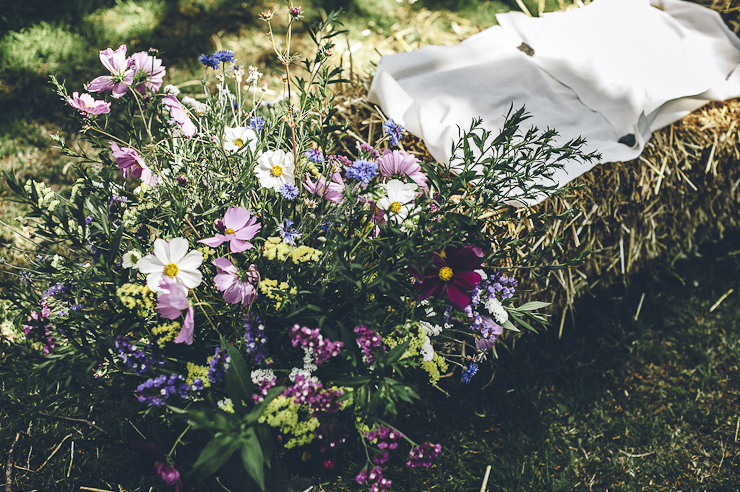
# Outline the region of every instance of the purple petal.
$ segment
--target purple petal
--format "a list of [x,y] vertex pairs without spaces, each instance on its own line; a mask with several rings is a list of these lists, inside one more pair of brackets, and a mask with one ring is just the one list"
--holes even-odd
[[456,309],[463,310],[470,304],[470,297],[456,286],[452,283],[448,283],[446,287],[448,296],[452,304]]

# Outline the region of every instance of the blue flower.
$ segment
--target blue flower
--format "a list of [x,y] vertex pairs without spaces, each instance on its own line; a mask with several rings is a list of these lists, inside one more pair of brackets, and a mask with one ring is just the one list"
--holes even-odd
[[324,162],[324,158],[321,149],[313,148],[306,150],[306,154],[308,158],[311,162],[318,163],[322,163]]
[[325,232],[331,227],[332,223],[331,221],[327,221],[324,225],[320,226],[320,229]]
[[218,69],[219,67],[219,61],[210,56],[203,54],[198,58],[199,62],[206,67],[209,67],[213,69]]
[[228,354],[228,349],[222,350],[217,346],[214,355],[209,362],[209,369],[207,375],[208,378],[211,383],[216,383],[220,381],[224,378],[226,371],[229,367],[231,358]]
[[293,185],[289,183],[285,183],[277,190],[281,195],[288,200],[294,200],[298,196],[299,192],[298,188]]
[[473,361],[470,365],[462,375],[462,381],[467,384],[469,383],[472,377],[472,376],[476,374],[478,370],[478,364],[474,362]]
[[396,123],[392,118],[382,124],[385,134],[390,135],[391,140],[391,144],[395,146],[399,144],[400,140],[403,138],[404,128]]
[[261,135],[261,132],[264,125],[264,118],[259,116],[257,117],[252,117],[248,126],[248,128],[255,130],[255,132],[259,135]]
[[223,50],[221,51],[217,51],[212,54],[211,57],[218,62],[223,62],[221,63],[230,62],[235,62],[234,56],[234,52],[231,50]]
[[285,225],[278,226],[279,232],[282,238],[285,243],[291,245],[295,245],[295,240],[299,238],[302,235],[297,233],[296,228],[292,227],[293,221],[289,219],[285,219]]
[[354,161],[352,167],[345,167],[346,175],[347,179],[354,179],[362,182],[366,184],[374,177],[378,175],[378,163],[362,159]]

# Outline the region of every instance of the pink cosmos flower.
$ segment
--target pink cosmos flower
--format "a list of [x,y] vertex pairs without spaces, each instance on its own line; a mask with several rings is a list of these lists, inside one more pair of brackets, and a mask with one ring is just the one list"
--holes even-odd
[[184,135],[189,139],[193,137],[197,132],[197,128],[191,120],[175,95],[171,94],[167,94],[163,99],[162,103],[169,108],[171,117],[179,124]]
[[153,174],[151,170],[137,153],[135,149],[125,147],[121,148],[114,142],[109,142],[113,156],[120,170],[123,177],[128,180],[134,178],[141,179],[144,184],[152,186],[157,185],[157,178]]
[[146,52],[142,51],[131,55],[127,61],[129,68],[134,69],[134,81],[139,83],[135,88],[140,94],[145,95],[147,87],[156,93],[162,85],[166,70],[162,65],[162,61],[155,57],[151,56]]
[[380,174],[386,177],[395,177],[402,178],[407,177],[411,179],[425,192],[428,190],[427,182],[427,178],[421,171],[421,167],[418,160],[414,156],[403,150],[395,150],[385,149],[382,157],[378,160]]
[[223,219],[224,234],[217,234],[211,238],[204,239],[197,241],[212,247],[217,247],[228,241],[231,252],[236,253],[251,249],[253,246],[248,240],[252,239],[261,229],[261,224],[257,223],[257,217],[251,217],[250,211],[243,207],[229,207],[227,210]]
[[134,70],[129,68],[126,56],[126,45],[121,45],[118,49],[114,51],[110,48],[99,52],[100,59],[103,64],[109,71],[112,75],[96,77],[88,86],[88,90],[92,92],[103,92],[112,91],[113,98],[119,98],[125,95],[134,78]]
[[477,246],[458,247],[450,246],[444,250],[444,256],[438,253],[434,253],[430,256],[435,266],[427,269],[420,276],[415,270],[410,272],[413,277],[422,279],[415,287],[419,292],[418,300],[423,300],[433,295],[439,297],[446,295],[453,306],[460,310],[464,310],[471,302],[470,292],[481,280],[481,275],[474,270],[480,270],[483,251]]
[[194,328],[194,312],[192,306],[187,298],[187,289],[178,283],[175,279],[164,276],[159,286],[157,310],[161,317],[173,320],[181,316],[185,310],[183,324],[181,330],[177,337],[175,338],[174,343],[185,343],[190,346],[193,342]]
[[307,175],[304,185],[305,188],[309,193],[322,196],[329,201],[340,204],[344,202],[344,183],[339,173],[334,173],[332,176],[332,181],[328,182],[323,176],[318,179],[316,183],[312,182],[309,175]]
[[154,444],[141,442],[143,441],[132,441],[132,447],[139,455],[137,460],[136,469],[139,474],[146,476],[157,476],[167,485],[173,487],[175,492],[183,492],[185,489],[179,473],[172,464],[168,462],[166,456],[156,448]]
[[88,115],[94,115],[110,113],[110,103],[102,101],[95,100],[90,94],[84,93],[80,96],[78,92],[74,92],[72,96],[67,99],[69,104],[74,108]]
[[250,265],[246,271],[241,271],[235,266],[225,257],[220,257],[212,262],[218,269],[218,273],[214,278],[215,285],[218,290],[224,292],[223,298],[227,303],[234,304],[241,303],[246,306],[252,304],[255,300],[257,296],[257,291],[255,286],[259,281],[260,276],[254,264]]

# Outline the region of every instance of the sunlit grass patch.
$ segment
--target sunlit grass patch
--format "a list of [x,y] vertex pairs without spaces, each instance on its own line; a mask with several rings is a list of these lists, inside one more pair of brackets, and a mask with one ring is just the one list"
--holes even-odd
[[92,34],[91,38],[103,45],[110,45],[115,49],[118,45],[128,43],[136,46],[142,37],[149,36],[157,27],[166,10],[166,3],[161,0],[151,0],[137,1],[130,0],[126,1],[120,1],[113,8],[101,9],[87,16],[84,21]]

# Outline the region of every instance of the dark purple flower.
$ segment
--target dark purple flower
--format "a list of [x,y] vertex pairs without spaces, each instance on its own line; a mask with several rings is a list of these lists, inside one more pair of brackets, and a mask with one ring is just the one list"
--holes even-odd
[[474,246],[456,247],[450,246],[445,249],[444,254],[434,253],[430,256],[435,266],[425,269],[421,275],[412,270],[411,275],[422,280],[415,285],[419,293],[419,300],[424,300],[431,296],[440,297],[446,295],[454,307],[460,310],[464,310],[471,303],[470,292],[481,280],[480,274],[474,271],[481,268],[481,259],[483,255],[481,248]]
[[441,452],[441,444],[432,445],[430,442],[426,442],[412,449],[409,455],[409,459],[406,464],[410,467],[414,468],[417,467],[427,467],[431,466],[432,462]]
[[145,476],[158,476],[165,484],[174,488],[175,492],[182,492],[184,488],[179,472],[167,460],[166,456],[152,444],[136,440],[132,442],[132,448],[136,451],[139,456],[136,467],[138,473]]

